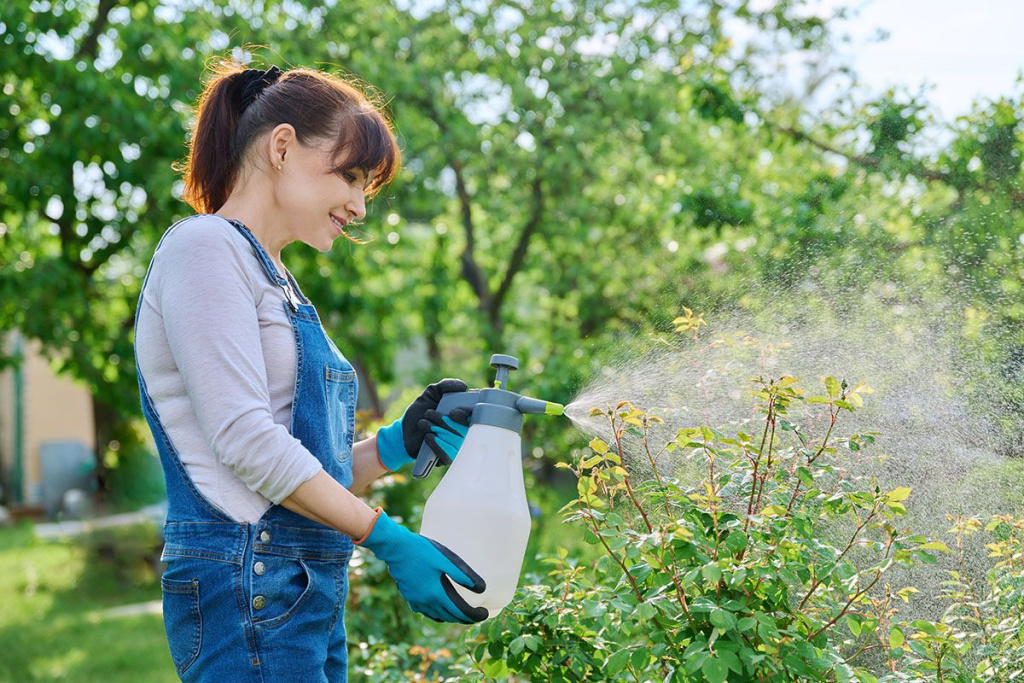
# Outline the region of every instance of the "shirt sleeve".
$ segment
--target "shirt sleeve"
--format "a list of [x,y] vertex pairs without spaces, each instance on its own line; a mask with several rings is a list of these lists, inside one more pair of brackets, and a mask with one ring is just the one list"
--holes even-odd
[[254,258],[248,245],[241,246],[231,233],[236,229],[223,219],[200,217],[181,224],[165,238],[158,252],[161,272],[158,307],[161,311],[172,356],[179,371],[199,425],[216,458],[231,470],[248,488],[278,504],[322,469],[322,465],[286,428],[273,420],[257,311],[257,290],[245,260]]

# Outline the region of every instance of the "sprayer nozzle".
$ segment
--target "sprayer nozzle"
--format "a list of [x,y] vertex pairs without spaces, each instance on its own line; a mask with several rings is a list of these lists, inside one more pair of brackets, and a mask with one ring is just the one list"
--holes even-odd
[[520,396],[515,403],[515,407],[520,413],[527,414],[562,415],[565,407],[560,404],[550,402],[539,399]]

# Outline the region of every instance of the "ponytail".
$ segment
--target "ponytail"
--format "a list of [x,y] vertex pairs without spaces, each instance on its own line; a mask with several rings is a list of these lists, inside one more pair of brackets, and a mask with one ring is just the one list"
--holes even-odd
[[184,200],[199,213],[211,213],[224,204],[236,179],[240,163],[236,156],[234,140],[242,112],[240,107],[241,91],[244,86],[241,76],[245,70],[242,65],[230,62],[221,62],[214,67],[213,73],[197,103],[184,176]]
[[400,165],[400,153],[390,122],[377,105],[351,83],[334,76],[314,70],[295,69],[282,73],[276,66],[264,71],[249,69],[234,61],[222,60],[212,67],[210,76],[195,106],[195,117],[184,167],[184,200],[199,213],[213,213],[227,201],[237,179],[248,149],[257,137],[282,123],[292,124],[301,145],[323,138],[332,141],[334,155],[345,154],[345,160],[335,171],[358,168],[374,177],[367,191],[370,196],[393,179]]

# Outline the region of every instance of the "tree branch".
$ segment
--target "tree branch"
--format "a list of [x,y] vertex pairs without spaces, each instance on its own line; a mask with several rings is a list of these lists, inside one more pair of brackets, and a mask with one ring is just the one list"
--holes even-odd
[[[800,142],[804,142],[820,150],[835,154],[869,170],[879,170],[883,161],[879,158],[850,153],[815,138],[803,131],[789,126],[780,125],[766,120],[765,122],[768,127]],[[926,180],[941,182],[950,186],[962,194],[963,188],[954,182],[953,174],[928,168],[916,160],[909,174]],[[1024,191],[1007,185],[997,187],[991,183],[982,182],[971,187],[988,192],[1004,192],[1014,202],[1019,205],[1024,205]]]
[[[766,121],[769,127],[800,142],[805,142],[816,148],[842,157],[856,164],[872,170],[878,170],[883,162],[880,158],[850,153],[815,138],[803,131],[789,126],[781,125]],[[925,179],[947,183],[952,183],[949,174],[925,168],[917,164],[914,170],[914,175]]]
[[463,275],[474,291],[478,298],[480,309],[490,313],[492,309],[492,298],[486,276],[475,259],[474,251],[475,245],[474,227],[472,217],[472,199],[465,183],[462,171],[462,165],[460,161],[452,159],[449,165],[454,171],[456,183],[456,190],[460,203],[461,214],[466,240],[466,245],[461,257]]
[[530,216],[524,228],[514,249],[502,281],[491,302],[491,318],[497,317],[503,302],[509,291],[514,277],[523,267],[531,238],[537,231],[541,224],[544,211],[544,196],[540,176],[534,179],[532,186],[532,204]]
[[[74,236],[72,222],[69,218],[69,213],[66,209],[60,218],[52,217],[44,209],[41,214],[43,218],[57,225],[58,229],[58,234],[61,245],[61,251],[76,268],[80,265],[76,258],[73,262],[70,258],[69,249]],[[73,179],[69,185],[73,188]]]
[[105,29],[108,22],[109,13],[112,9],[120,4],[120,0],[100,0],[99,4],[97,8],[97,13],[90,28],[89,32],[80,45],[76,55],[76,59],[82,59],[86,58],[95,59],[97,55],[98,43],[98,39]]
[[[472,199],[465,181],[462,162],[453,154],[448,154],[447,163],[455,175],[456,192],[460,205],[460,214],[466,238],[466,246],[461,256],[462,274],[478,298],[478,308],[490,315],[492,308],[492,297],[486,275],[474,258],[475,237],[472,213]],[[436,100],[432,93],[426,88],[419,96],[414,96],[413,100],[418,102],[428,114],[430,118],[438,128],[442,138],[449,138],[450,130],[437,107]]]

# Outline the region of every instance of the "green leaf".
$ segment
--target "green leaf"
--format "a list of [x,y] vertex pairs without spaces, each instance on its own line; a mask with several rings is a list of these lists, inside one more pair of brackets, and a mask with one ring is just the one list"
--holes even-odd
[[743,667],[739,657],[727,648],[731,646],[727,643],[720,643],[717,649],[717,655],[728,668],[738,674],[742,674]]
[[587,617],[594,618],[599,618],[607,612],[608,607],[606,603],[599,601],[589,600],[584,602],[583,612]]
[[796,471],[796,476],[802,484],[808,487],[813,486],[813,476],[808,468],[803,466],[799,466]]
[[709,683],[726,683],[729,669],[726,664],[719,659],[711,658],[707,658],[701,667],[702,672]]
[[715,583],[719,582],[722,577],[722,569],[715,564],[708,564],[702,568],[701,573],[708,582]]
[[828,396],[832,398],[835,398],[839,396],[841,391],[840,383],[832,376],[825,377],[824,383]]
[[709,618],[713,626],[722,629],[723,631],[730,630],[736,626],[736,617],[731,613],[720,609],[712,611]]
[[905,641],[904,635],[898,626],[892,626],[890,630],[889,639],[890,648],[895,649],[902,647]]
[[613,675],[622,671],[628,662],[631,651],[628,649],[622,649],[610,656],[606,663],[606,670],[608,674]]
[[907,513],[907,509],[902,503],[896,502],[888,502],[888,507],[892,512],[900,515],[904,515]]
[[897,502],[905,500],[910,496],[912,488],[908,487],[898,487],[887,494],[887,500],[891,502]]
[[651,658],[649,650],[645,648],[638,648],[631,653],[630,660],[630,664],[635,668],[642,670],[647,666]]
[[595,438],[589,443],[589,447],[596,453],[600,455],[603,455],[609,451],[609,447],[601,438]]
[[657,613],[657,609],[651,602],[644,602],[639,604],[636,610],[637,615],[641,621],[648,621],[654,618]]
[[597,484],[589,476],[580,478],[577,482],[577,489],[581,498],[585,498],[597,491]]
[[932,541],[919,546],[918,546],[917,550],[931,550],[940,551],[946,553],[950,553],[951,551],[947,545],[939,541]]
[[726,545],[735,555],[742,551],[747,547],[748,541],[746,534],[741,530],[736,529],[730,532],[726,538]]
[[483,670],[486,675],[491,678],[498,678],[505,677],[508,673],[508,669],[504,660],[502,659],[493,659],[485,662],[482,665]]
[[911,622],[911,627],[928,635],[934,636],[938,634],[938,631],[934,623],[924,620],[915,620]]

